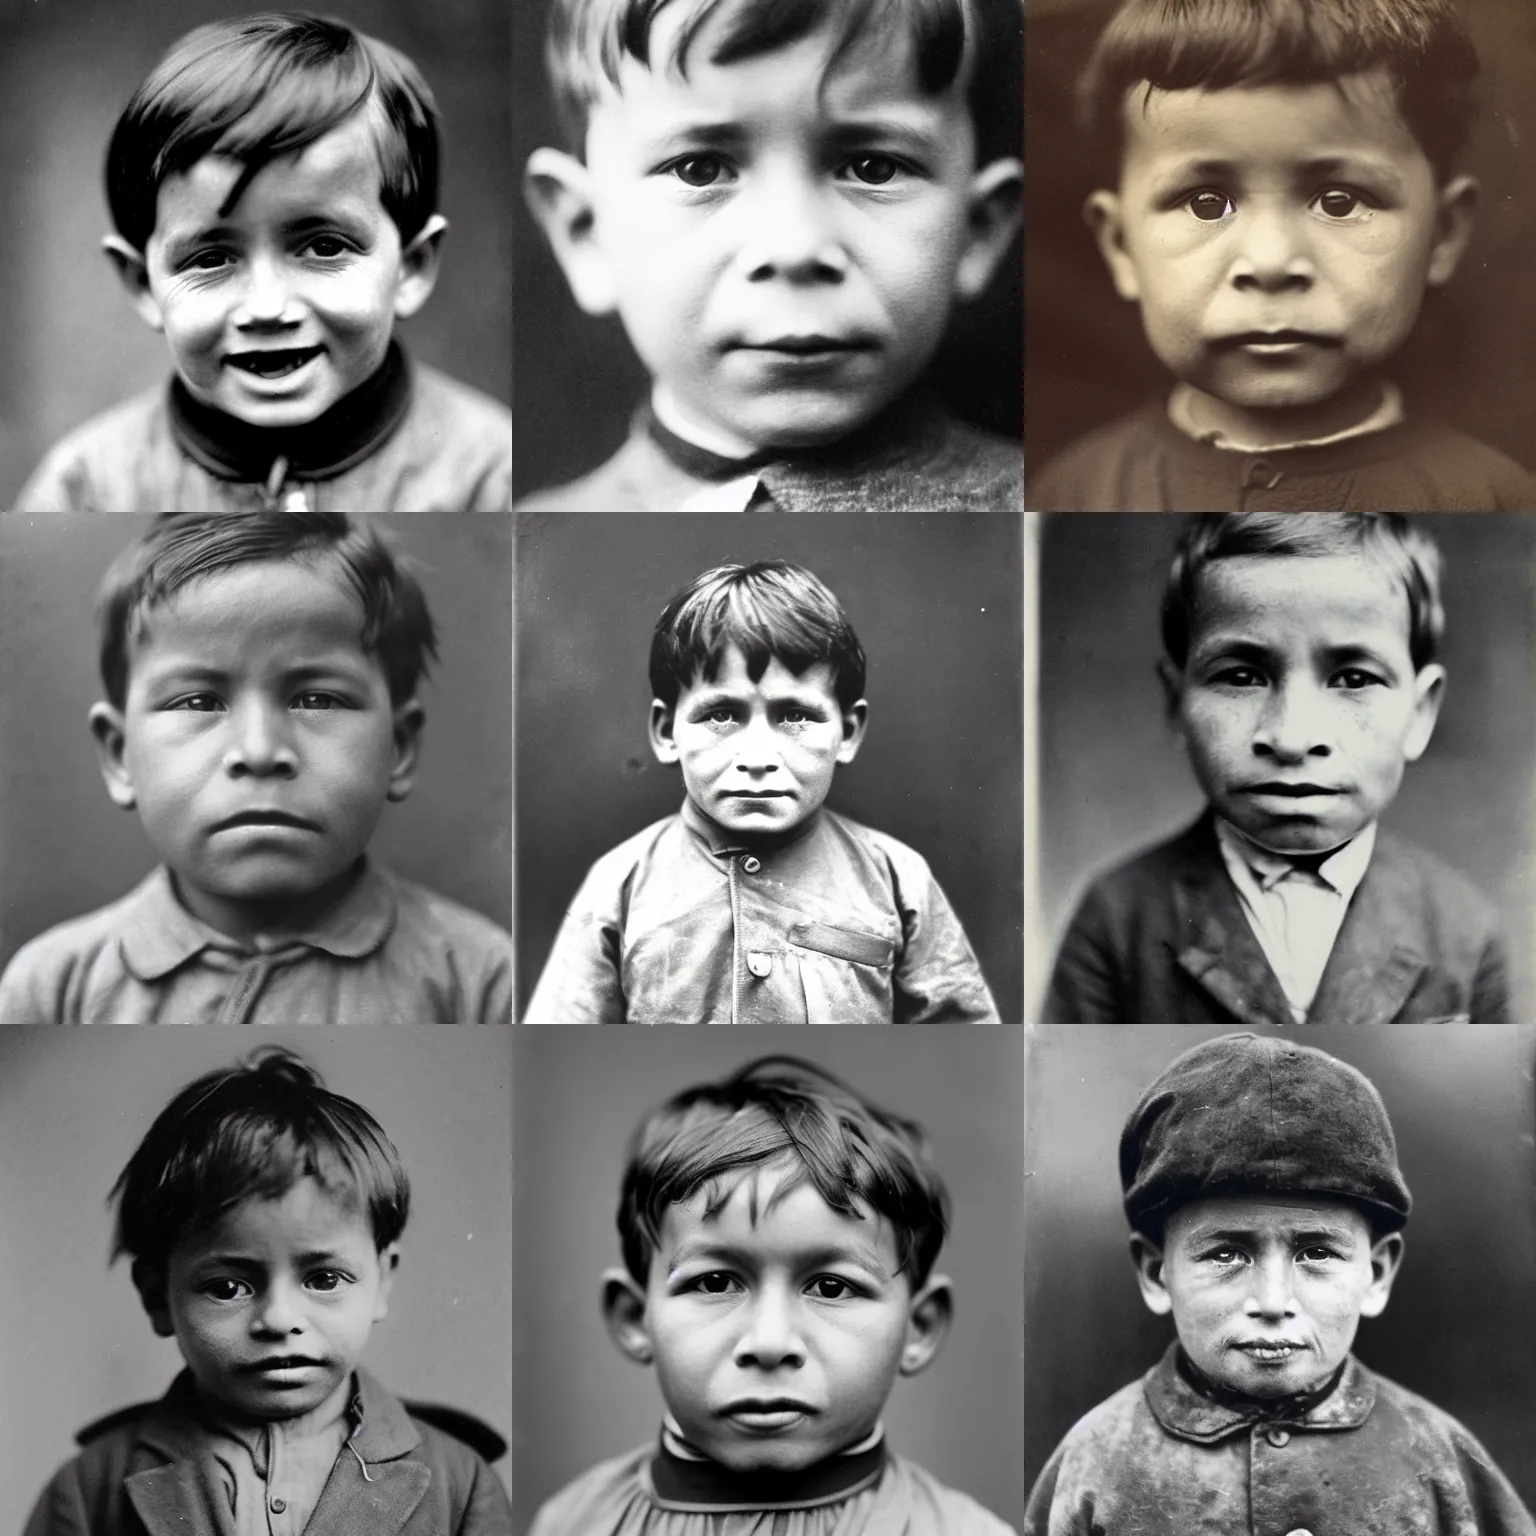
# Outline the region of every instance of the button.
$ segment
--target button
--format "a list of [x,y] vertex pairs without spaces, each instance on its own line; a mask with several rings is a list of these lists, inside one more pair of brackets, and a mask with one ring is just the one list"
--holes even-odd
[[270,1507],[272,1512],[279,1515],[285,1512],[287,1505],[285,1500],[281,1497],[273,1497],[270,1502]]
[[1298,1528],[1286,1534],[1289,1536],[1312,1536],[1312,1533],[1304,1528]]
[[751,874],[757,873],[761,868],[761,863],[759,859],[750,855],[743,858],[741,866],[746,873]]
[[1243,489],[1248,490],[1274,490],[1283,480],[1283,473],[1275,467],[1273,463],[1263,458],[1256,458],[1247,462],[1243,478]]
[[1273,1447],[1280,1448],[1288,1444],[1291,1437],[1289,1431],[1276,1427],[1271,1427],[1266,1432],[1266,1438]]
[[749,951],[747,957],[747,963],[750,974],[759,979],[767,977],[772,971],[772,956],[767,953],[756,951]]

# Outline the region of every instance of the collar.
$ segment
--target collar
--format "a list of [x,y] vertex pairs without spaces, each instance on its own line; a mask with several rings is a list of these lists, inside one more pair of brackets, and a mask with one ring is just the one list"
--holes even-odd
[[1209,1445],[1261,1423],[1324,1431],[1352,1430],[1364,1425],[1376,1401],[1376,1381],[1351,1354],[1325,1390],[1284,1399],[1277,1405],[1214,1389],[1202,1379],[1200,1387],[1180,1366],[1182,1347],[1175,1341],[1143,1379],[1144,1394],[1152,1414],[1163,1428],[1176,1437]]
[[248,957],[292,950],[297,946],[319,949],[338,958],[359,959],[379,949],[392,929],[396,914],[396,894],[389,874],[364,856],[358,878],[333,909],[311,928],[275,943],[259,939],[253,946],[225,936],[191,914],[177,898],[168,868],[159,865],[125,900],[118,924],[118,942],[126,968],[141,982],[157,982],[209,948]]
[[689,1444],[670,1413],[664,1422],[658,1448],[647,1469],[650,1495],[660,1508],[676,1511],[713,1513],[807,1509],[839,1502],[875,1484],[885,1469],[887,1453],[882,1422],[858,1444],[794,1473],[739,1473],[720,1465]]
[[169,401],[169,422],[179,446],[206,470],[222,479],[264,484],[273,511],[286,480],[322,480],[335,477],[370,455],[399,428],[410,406],[412,391],[412,374],[399,343],[392,340],[377,372],[313,421],[291,428],[257,427],[194,399],[178,376],[172,380]]
[[1233,868],[1234,861],[1250,873],[1262,892],[1267,894],[1285,877],[1299,869],[1312,873],[1347,903],[1352,897],[1365,875],[1376,842],[1376,823],[1372,822],[1349,842],[1322,858],[1314,869],[1309,861],[1286,857],[1261,847],[1221,817],[1215,817],[1217,840],[1229,871],[1237,881],[1241,873]]
[[1229,451],[1253,454],[1282,452],[1299,448],[1323,447],[1388,429],[1404,422],[1405,414],[1401,390],[1388,380],[1382,384],[1382,398],[1377,408],[1361,421],[1340,431],[1322,436],[1272,444],[1238,441],[1218,427],[1207,425],[1206,394],[1183,381],[1176,385],[1167,402],[1167,415],[1172,424],[1190,438]]
[[662,421],[652,398],[641,409],[642,426],[651,439],[679,469],[699,480],[717,484],[733,481],[749,474],[780,455],[776,450],[768,449],[743,457],[728,456],[700,445],[681,435]]
[[721,827],[699,810],[690,798],[685,799],[680,815],[685,828],[714,855],[722,857],[750,851],[768,854],[790,847],[806,838],[822,823],[822,808],[785,834],[748,837]]

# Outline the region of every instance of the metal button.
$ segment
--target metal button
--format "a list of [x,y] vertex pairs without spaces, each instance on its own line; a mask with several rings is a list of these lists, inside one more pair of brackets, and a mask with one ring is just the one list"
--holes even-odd
[[281,1497],[273,1497],[270,1502],[270,1507],[273,1513],[280,1514],[284,1513],[287,1507],[286,1501]]
[[1289,1431],[1276,1427],[1272,1427],[1266,1431],[1266,1437],[1271,1445],[1278,1448],[1283,1447],[1288,1444],[1291,1437]]
[[755,978],[763,978],[768,976],[772,968],[772,956],[767,953],[756,951],[748,951],[747,962],[749,971]]
[[745,872],[749,874],[755,874],[760,870],[761,866],[760,860],[754,856],[749,855],[742,859],[742,867]]
[[1286,1534],[1289,1536],[1312,1536],[1311,1532],[1304,1528],[1298,1528]]

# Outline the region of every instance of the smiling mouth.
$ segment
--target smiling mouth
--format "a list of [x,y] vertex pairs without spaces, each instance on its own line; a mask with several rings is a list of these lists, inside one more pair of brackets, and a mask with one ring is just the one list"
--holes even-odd
[[295,372],[322,353],[323,347],[315,346],[304,348],[280,349],[265,349],[229,354],[224,359],[227,365],[260,378],[279,378]]

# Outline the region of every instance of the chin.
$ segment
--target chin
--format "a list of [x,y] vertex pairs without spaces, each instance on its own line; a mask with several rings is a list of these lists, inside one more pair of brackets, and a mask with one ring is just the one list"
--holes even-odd
[[761,1444],[747,1444],[733,1443],[712,1448],[711,1453],[714,1460],[733,1471],[743,1473],[788,1473],[802,1470],[823,1459],[828,1454],[822,1447],[789,1442],[768,1442]]

